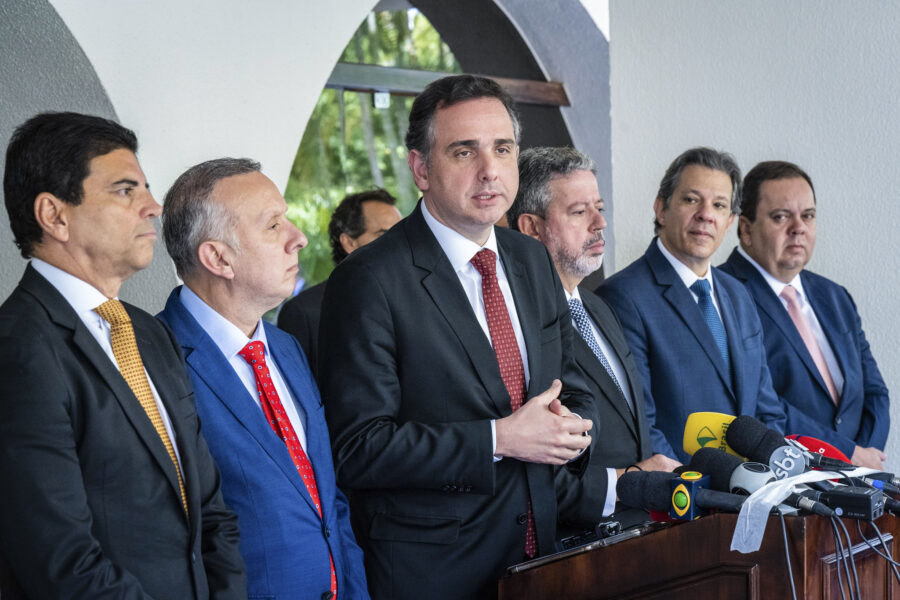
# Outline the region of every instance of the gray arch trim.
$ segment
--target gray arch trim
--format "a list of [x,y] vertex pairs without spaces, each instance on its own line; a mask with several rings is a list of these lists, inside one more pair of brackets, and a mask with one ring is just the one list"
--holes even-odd
[[[6,147],[14,129],[33,115],[45,111],[75,111],[117,120],[115,110],[94,69],[79,44],[53,7],[45,0],[3,0],[0,4],[0,115],[0,165],[5,165]],[[175,283],[175,277],[164,249],[159,243],[152,266],[128,281],[120,293],[123,297],[146,309],[154,311],[163,307],[168,290],[160,288],[159,281]],[[5,211],[0,230],[0,298],[8,297],[20,277],[25,265],[14,244]]]

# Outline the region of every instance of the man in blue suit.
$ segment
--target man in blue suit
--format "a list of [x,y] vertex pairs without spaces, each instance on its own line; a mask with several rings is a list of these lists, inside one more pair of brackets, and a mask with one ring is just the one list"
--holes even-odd
[[274,183],[261,173],[259,164],[246,159],[220,159],[199,164],[181,175],[166,195],[163,230],[167,248],[185,285],[173,291],[160,318],[173,330],[183,350],[194,387],[205,439],[221,470],[224,499],[238,514],[241,537],[241,552],[247,565],[249,598],[319,599],[338,597],[344,600],[368,598],[361,553],[351,530],[347,500],[336,487],[328,435],[321,399],[300,346],[291,336],[262,321],[260,317],[291,293],[297,269],[297,252],[308,243],[304,235],[286,219],[286,203]]
[[798,166],[785,161],[767,161],[759,164],[746,174],[738,233],[740,244],[721,268],[741,281],[754,299],[762,322],[767,356],[775,390],[783,398],[788,418],[787,431],[816,437],[837,447],[857,465],[881,469],[886,456],[883,452],[889,429],[889,399],[888,392],[861,326],[861,320],[850,294],[841,286],[804,268],[811,258],[816,239],[816,199],[811,177]]
[[702,411],[755,416],[774,429],[784,430],[785,414],[773,387],[766,361],[760,321],[752,301],[740,282],[710,266],[710,260],[734,219],[740,192],[740,169],[730,155],[707,148],[694,148],[683,153],[670,165],[662,180],[654,204],[656,237],[643,256],[605,282],[596,290],[616,311],[644,384],[644,394],[654,451],[684,461],[688,458],[681,445],[688,415]]

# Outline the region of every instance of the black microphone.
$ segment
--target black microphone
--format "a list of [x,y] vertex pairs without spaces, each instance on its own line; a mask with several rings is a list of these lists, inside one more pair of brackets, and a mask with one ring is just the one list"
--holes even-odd
[[749,460],[766,464],[773,470],[777,479],[782,479],[805,472],[808,466],[826,469],[846,469],[855,467],[847,463],[810,452],[804,448],[795,446],[783,437],[778,431],[771,429],[755,418],[747,415],[743,415],[736,418],[730,425],[725,434],[728,445]]
[[[702,448],[695,453],[690,463],[691,467],[709,476],[711,488],[747,496],[776,479],[772,469],[760,463],[746,462],[720,449]],[[823,516],[834,516],[834,511],[823,503],[819,502],[805,491],[800,493],[793,493],[783,500],[782,504]]]
[[[659,471],[632,471],[622,475],[618,480],[616,491],[620,501],[627,505],[649,511],[670,512],[673,506],[673,497],[676,489],[681,488],[682,477],[669,472]],[[730,512],[738,512],[746,497],[701,487],[694,487],[688,502],[703,510],[713,509]],[[683,494],[689,490],[682,490]]]

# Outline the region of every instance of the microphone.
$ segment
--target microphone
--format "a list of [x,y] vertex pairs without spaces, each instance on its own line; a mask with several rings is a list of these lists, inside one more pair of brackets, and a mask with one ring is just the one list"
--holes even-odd
[[687,472],[679,476],[669,472],[659,471],[632,471],[622,475],[618,480],[616,491],[620,501],[627,505],[649,511],[668,512],[672,518],[683,520],[693,520],[711,509],[733,512],[739,512],[744,497],[707,488],[709,479],[697,472]]
[[777,479],[782,479],[805,472],[808,466],[829,469],[845,469],[854,467],[842,461],[825,457],[810,452],[792,440],[787,440],[777,431],[767,427],[758,420],[750,416],[743,415],[736,418],[726,432],[727,443],[737,452],[750,460],[768,465],[774,472]]
[[[711,488],[739,495],[749,495],[768,484],[776,480],[774,472],[766,465],[754,462],[748,462],[717,449],[707,448],[698,451],[691,460],[691,467],[710,475]],[[785,505],[823,516],[834,516],[834,511],[814,498],[808,497],[814,493],[810,490],[799,493],[793,493],[781,502]]]
[[731,422],[736,418],[732,415],[715,412],[696,412],[689,415],[686,422],[683,437],[683,449],[687,454],[692,455],[701,448],[707,447],[712,448],[719,448],[737,456],[736,452],[726,442],[725,433]]
[[826,457],[840,460],[845,462],[850,463],[850,459],[841,451],[831,444],[810,436],[796,434],[792,434],[784,437],[788,440],[793,440],[799,443],[812,453],[816,453]]

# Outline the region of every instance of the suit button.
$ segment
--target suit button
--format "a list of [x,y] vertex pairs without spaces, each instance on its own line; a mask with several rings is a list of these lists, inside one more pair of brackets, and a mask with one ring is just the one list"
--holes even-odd
[[527,513],[519,514],[516,518],[516,522],[520,525],[525,525],[527,522]]
[[326,538],[329,538],[331,534],[330,528],[326,527],[328,526],[323,526],[323,533]]
[[321,597],[322,600],[331,600],[334,596],[334,594],[330,591],[329,591],[322,594]]
[[190,558],[192,563],[195,563],[196,561],[196,553],[192,551],[191,554]]
[[837,425],[841,425],[842,423],[842,419],[841,417],[837,417],[835,420],[835,424]]

